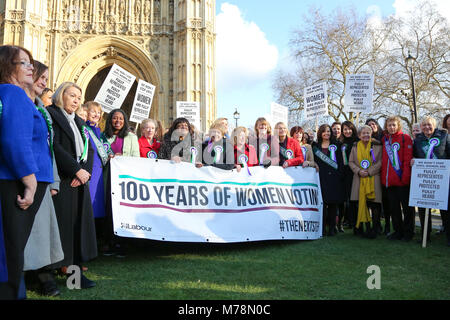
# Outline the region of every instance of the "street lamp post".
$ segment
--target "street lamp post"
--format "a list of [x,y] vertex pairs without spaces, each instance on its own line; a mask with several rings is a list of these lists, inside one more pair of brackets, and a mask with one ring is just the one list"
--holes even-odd
[[238,126],[238,120],[240,117],[240,115],[236,107],[236,110],[233,114],[233,116],[235,120],[236,124],[236,129]]
[[416,102],[415,87],[414,80],[412,64],[417,60],[413,57],[412,57],[410,53],[408,51],[408,57],[406,57],[405,62],[406,62],[406,66],[409,67],[410,81],[411,82],[412,96],[414,112],[414,123],[416,123],[418,122],[417,111]]

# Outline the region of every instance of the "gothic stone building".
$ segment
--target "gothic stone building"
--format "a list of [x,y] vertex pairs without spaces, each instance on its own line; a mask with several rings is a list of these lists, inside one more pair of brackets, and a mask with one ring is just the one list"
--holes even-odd
[[[50,67],[49,85],[53,90],[64,81],[75,81],[83,90],[85,101],[93,100],[113,64],[117,64],[134,75],[156,86],[150,117],[161,120],[164,126],[169,126],[176,116],[176,101],[198,101],[201,107],[201,129],[205,130],[216,117],[215,43],[215,0],[0,0],[0,43],[20,45],[30,50],[35,58]],[[136,80],[122,107],[129,115],[137,85]]]

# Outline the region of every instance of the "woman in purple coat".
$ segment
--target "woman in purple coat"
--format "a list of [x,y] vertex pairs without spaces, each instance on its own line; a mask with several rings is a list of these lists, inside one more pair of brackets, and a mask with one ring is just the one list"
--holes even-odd
[[105,193],[103,169],[109,161],[109,153],[111,153],[109,146],[104,144],[100,138],[101,132],[98,125],[102,115],[102,109],[100,104],[93,101],[89,101],[84,105],[87,109],[87,119],[86,123],[88,126],[89,136],[91,143],[94,147],[94,159],[91,179],[89,185],[90,192],[95,221],[96,221],[96,226],[97,236],[101,238],[103,236],[104,232],[103,228],[105,215]]

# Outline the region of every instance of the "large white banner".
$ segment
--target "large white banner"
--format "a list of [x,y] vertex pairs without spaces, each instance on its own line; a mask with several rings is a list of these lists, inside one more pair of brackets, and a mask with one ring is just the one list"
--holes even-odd
[[344,112],[359,112],[368,113],[372,111],[373,103],[374,79],[374,74],[351,74],[346,76],[345,92],[344,101]]
[[327,90],[327,86],[326,82],[324,82],[308,87],[304,88],[304,101],[305,119],[315,119],[319,116],[328,115]]
[[425,208],[447,210],[448,206],[450,164],[450,160],[436,159],[414,159],[414,164],[412,168],[411,183],[409,203],[410,206],[416,206],[421,208]]
[[239,172],[222,170],[210,166],[197,168],[191,163],[173,163],[167,160],[158,160],[142,158],[116,157],[111,160],[112,202],[114,231],[117,236],[169,241],[221,243],[284,239],[319,239],[322,235],[322,198],[318,175],[314,168],[291,167],[286,169],[276,166],[272,166],[266,169],[262,167],[252,167]]
[[140,124],[144,120],[149,118],[151,107],[155,89],[155,86],[145,81],[140,79],[138,82],[136,93],[134,100],[130,117],[130,121],[133,121]]
[[111,69],[101,87],[94,100],[95,101],[101,104],[102,108],[104,112],[108,113],[117,108],[121,108],[122,105],[128,93],[135,81],[136,77],[124,69],[119,66],[114,64]]

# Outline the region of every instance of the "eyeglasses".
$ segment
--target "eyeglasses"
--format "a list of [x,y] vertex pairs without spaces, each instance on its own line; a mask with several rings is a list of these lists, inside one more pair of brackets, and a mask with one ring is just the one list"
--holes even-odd
[[33,64],[25,61],[19,61],[21,62],[16,62],[13,64],[21,64],[24,68],[28,68],[33,67]]

